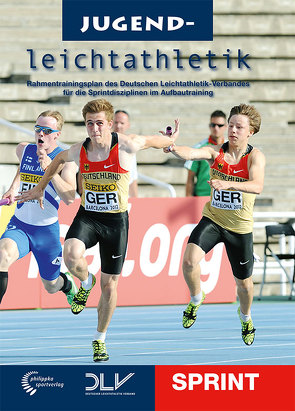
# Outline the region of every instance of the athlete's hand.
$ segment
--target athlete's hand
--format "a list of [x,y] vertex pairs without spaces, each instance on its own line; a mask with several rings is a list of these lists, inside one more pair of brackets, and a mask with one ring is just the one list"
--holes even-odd
[[8,201],[10,201],[8,205],[12,205],[15,201],[14,192],[13,190],[8,190],[7,192],[3,194],[2,199],[6,199],[6,198],[10,200]]
[[46,153],[47,152],[43,149],[39,149],[37,150],[38,160],[43,170],[45,170],[50,164],[52,160],[50,158]]
[[221,180],[215,179],[211,179],[213,180],[209,180],[208,183],[211,187],[218,191],[223,190],[229,189],[230,187],[230,186],[229,182]]
[[174,143],[179,136],[179,128],[180,120],[177,118],[178,119],[174,120],[175,126],[175,130],[172,135],[171,137],[173,140]]
[[163,148],[163,152],[166,153],[168,153],[172,151],[173,149],[175,140],[178,138],[179,134],[179,127],[180,121],[181,120],[177,119],[175,121],[174,119],[175,125],[175,130],[172,135],[170,135],[163,131],[159,131],[162,135],[171,137],[172,143],[171,145],[165,148]]
[[177,138],[178,138],[179,134],[179,127],[180,121],[181,120],[178,119],[174,120],[175,126],[175,130],[172,135],[166,133],[166,130],[165,132],[163,131],[159,131],[162,135],[171,137],[171,139],[172,139],[174,143]]
[[31,189],[32,190],[23,191],[19,192],[19,195],[15,197],[15,200],[19,202],[19,203],[23,203],[28,201],[31,200],[38,200],[39,204],[42,209],[44,209],[44,205],[43,200],[44,190],[40,189],[37,184],[36,186]]

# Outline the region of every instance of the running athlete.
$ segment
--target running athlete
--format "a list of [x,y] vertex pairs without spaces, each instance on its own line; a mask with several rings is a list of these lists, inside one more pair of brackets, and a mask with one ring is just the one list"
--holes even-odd
[[127,247],[128,231],[128,215],[127,210],[128,204],[129,172],[134,154],[139,150],[149,148],[164,148],[172,144],[178,136],[178,120],[175,121],[175,131],[171,138],[164,135],[155,135],[149,136],[131,135],[127,136],[121,133],[111,132],[114,113],[113,106],[106,99],[100,99],[87,102],[82,111],[88,136],[85,141],[75,144],[69,149],[59,154],[48,168],[44,176],[38,185],[29,192],[25,192],[16,199],[22,202],[37,198],[43,208],[43,192],[50,179],[70,161],[75,161],[79,167],[82,178],[82,188],[81,205],[67,234],[64,246],[64,259],[69,270],[81,280],[81,286],[72,303],[71,309],[74,314],[79,314],[84,308],[88,297],[96,281],[96,277],[88,272],[88,265],[84,255],[87,249],[99,243],[101,260],[101,277],[100,281],[101,295],[98,305],[98,326],[92,342],[94,362],[107,361],[109,357],[105,344],[106,332],[116,306],[117,298],[117,285],[124,261]]
[[[69,304],[71,304],[74,296],[78,290],[70,273],[60,273],[62,250],[60,240],[58,217],[60,198],[67,204],[73,203],[75,196],[75,180],[72,175],[76,167],[72,161],[66,165],[61,173],[55,176],[47,187],[45,193],[44,210],[40,209],[38,201],[34,200],[23,204],[17,204],[16,210],[0,240],[0,303],[7,289],[9,267],[17,260],[32,252],[37,261],[42,282],[47,292],[51,294],[61,291],[65,293]],[[9,189],[1,198],[8,198],[11,205],[15,201],[14,196],[18,188],[23,192],[35,186],[42,177],[45,170],[58,153],[63,151],[57,144],[64,121],[60,112],[47,110],[38,116],[35,127],[35,145],[24,142],[19,144],[15,150],[20,162],[17,172]]]
[[205,299],[205,293],[201,290],[200,273],[200,261],[217,243],[224,242],[235,280],[240,304],[238,312],[242,328],[242,339],[246,345],[250,345],[254,342],[255,330],[251,317],[251,307],[253,299],[253,283],[252,279],[253,263],[253,208],[256,194],[260,194],[263,188],[265,161],[265,157],[258,149],[251,146],[248,141],[251,136],[259,131],[261,122],[260,115],[254,106],[242,104],[231,109],[228,122],[228,141],[215,150],[211,145],[198,149],[174,145],[168,149],[177,157],[188,160],[195,160],[206,159],[211,166],[210,172],[211,200],[205,204],[202,218],[189,237],[183,260],[183,271],[184,277],[190,291],[191,300],[183,314],[183,328],[189,328],[195,323],[197,310]]

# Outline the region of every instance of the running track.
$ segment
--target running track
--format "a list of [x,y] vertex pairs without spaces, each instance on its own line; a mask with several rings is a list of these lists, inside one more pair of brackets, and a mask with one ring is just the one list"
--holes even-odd
[[[110,359],[105,365],[208,365],[270,365],[277,364],[286,365],[295,364],[295,301],[254,301],[252,309],[252,317],[257,330],[254,344],[249,348],[241,341],[240,323],[237,314],[237,304],[206,304],[199,309],[197,323],[189,330],[182,329],[181,319],[184,306],[162,306],[118,307],[115,312],[107,336],[107,347]],[[96,308],[86,308],[79,316],[72,315],[69,309],[0,311],[0,365],[20,365],[24,364],[45,365],[62,365],[93,364],[91,342],[96,326]]]

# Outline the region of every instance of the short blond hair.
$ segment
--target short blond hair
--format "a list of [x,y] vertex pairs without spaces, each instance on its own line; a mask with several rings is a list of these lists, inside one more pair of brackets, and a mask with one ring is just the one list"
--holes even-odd
[[111,103],[105,99],[98,99],[90,101],[82,108],[82,114],[85,121],[86,119],[86,114],[89,113],[98,113],[103,111],[106,115],[106,119],[109,121],[113,120],[114,113],[114,109]]
[[61,113],[57,111],[52,110],[48,110],[43,112],[38,115],[37,119],[40,117],[51,117],[55,119],[56,119],[57,125],[57,129],[61,131],[64,123],[64,119]]
[[229,121],[232,116],[235,115],[239,114],[247,116],[249,120],[250,130],[253,134],[257,133],[260,129],[261,123],[261,117],[258,111],[253,105],[241,104],[237,106],[232,107],[228,120]]

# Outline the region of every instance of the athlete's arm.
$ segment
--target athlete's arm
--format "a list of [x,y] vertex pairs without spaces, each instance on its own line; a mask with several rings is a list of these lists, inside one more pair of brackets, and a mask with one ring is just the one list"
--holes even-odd
[[68,205],[74,201],[76,192],[76,164],[73,162],[67,162],[64,166],[60,174],[56,174],[52,179],[53,185],[57,193],[64,203]]
[[75,161],[78,165],[79,158],[78,153],[81,148],[81,143],[77,143],[68,149],[63,151],[56,156],[50,164],[46,170],[44,175],[40,181],[35,187],[30,190],[23,192],[18,196],[14,198],[21,203],[33,199],[37,199],[42,209],[44,209],[43,199],[44,191],[47,185],[52,178],[57,174],[61,173],[66,163]]
[[214,179],[209,182],[210,186],[218,191],[225,189],[232,189],[237,190],[248,193],[258,194],[262,193],[264,181],[265,163],[265,156],[258,149],[254,149],[249,159],[249,181],[240,182],[217,180]]
[[169,151],[170,151],[177,157],[181,159],[188,160],[205,160],[212,161],[217,157],[218,153],[218,152],[213,149],[213,148],[209,146],[203,147],[198,149],[186,146],[180,146],[172,145],[172,146]]
[[18,166],[15,176],[8,190],[3,194],[2,199],[8,198],[10,202],[9,205],[13,204],[15,200],[15,198],[14,196],[20,184],[20,166]]
[[186,185],[186,197],[190,197],[194,195],[195,178],[195,174],[192,170],[188,170],[187,180]]
[[[13,204],[15,200],[15,194],[17,191],[20,185],[20,166],[18,166],[15,176],[8,190],[3,194],[2,199],[7,198],[9,198],[10,202],[9,205]],[[22,157],[25,147],[30,143],[24,142],[21,143],[20,142],[16,148],[16,154],[20,163],[22,158]]]
[[160,131],[161,135],[141,136],[143,135],[129,135],[125,141],[126,147],[126,151],[132,152],[136,152],[143,149],[152,148],[160,149],[171,146],[179,136],[179,121],[177,118],[175,121],[175,130],[171,137],[167,136],[164,131]]

